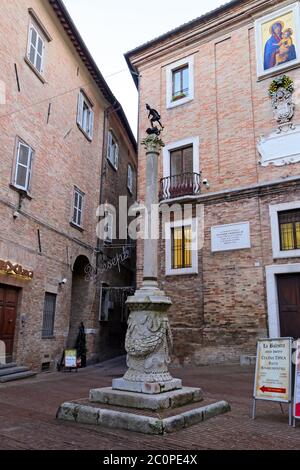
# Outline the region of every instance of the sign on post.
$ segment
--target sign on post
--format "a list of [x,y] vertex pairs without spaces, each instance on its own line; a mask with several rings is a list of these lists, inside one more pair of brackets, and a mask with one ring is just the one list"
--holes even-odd
[[291,370],[291,364],[292,338],[280,338],[278,339],[263,339],[258,341],[257,348],[256,368],[255,373],[253,413],[253,419],[255,419],[256,409],[256,400],[265,400],[290,404],[289,423],[292,424],[292,411]]
[[300,419],[300,340],[297,340],[296,344],[295,359],[295,375],[294,396],[294,427],[296,419]]

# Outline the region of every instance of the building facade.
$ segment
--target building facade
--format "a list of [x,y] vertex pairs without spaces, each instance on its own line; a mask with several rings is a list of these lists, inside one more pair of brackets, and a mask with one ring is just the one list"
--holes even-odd
[[[0,340],[6,344],[6,359],[32,367],[35,371],[51,369],[60,361],[64,348],[74,346],[80,322],[84,323],[87,336],[87,356],[89,361],[95,361],[114,354],[113,350],[103,351],[101,335],[105,325],[100,322],[101,286],[106,274],[97,273],[102,248],[96,232],[99,219],[97,208],[104,200],[115,203],[116,195],[127,194],[128,165],[136,173],[136,143],[123,110],[106,83],[92,58],[62,2],[58,0],[14,0],[3,3],[0,23],[1,49],[1,80],[0,126],[1,130],[0,217],[2,227],[0,237]],[[117,278],[111,274],[115,286],[131,286],[134,282],[134,265],[122,266]],[[112,143],[110,139],[111,132],[115,134],[119,158],[114,178],[105,171]],[[130,196],[135,199],[135,185]]]
[[[207,364],[212,362],[237,361],[241,355],[255,355],[256,339],[264,337],[300,337],[300,177],[300,101],[300,13],[298,1],[234,0],[221,7],[129,52],[125,56],[139,91],[140,141],[148,126],[145,104],[149,103],[161,113],[164,129],[162,136],[165,145],[160,160],[160,197],[162,210],[176,204],[168,222],[162,217],[160,251],[160,284],[173,301],[169,314],[174,336],[174,359],[179,364]],[[138,198],[143,201],[145,186],[145,151],[139,142]],[[137,264],[138,282],[141,282],[143,260],[142,246],[139,242]],[[188,216],[184,216],[182,209],[187,204],[193,205]],[[196,241],[191,239],[196,232]]]

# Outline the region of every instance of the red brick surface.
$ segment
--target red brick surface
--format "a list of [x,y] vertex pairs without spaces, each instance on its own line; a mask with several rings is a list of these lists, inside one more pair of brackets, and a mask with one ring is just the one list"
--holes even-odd
[[93,426],[75,425],[54,420],[56,412],[61,402],[87,397],[90,388],[102,386],[110,386],[112,378],[121,376],[124,371],[123,361],[116,360],[107,362],[100,367],[94,367],[71,374],[51,374],[41,375],[33,380],[0,386],[0,449],[53,449],[136,450],[163,450],[254,449],[300,449],[300,429],[288,427],[287,407],[283,416],[277,403],[257,402],[257,419],[252,421],[251,417],[253,381],[254,371],[252,367],[243,368],[238,365],[175,368],[172,372],[174,376],[182,378],[186,386],[200,386],[203,390],[206,399],[218,401],[224,399],[229,401],[232,411],[185,430],[165,437],[151,436],[116,430],[101,429]]

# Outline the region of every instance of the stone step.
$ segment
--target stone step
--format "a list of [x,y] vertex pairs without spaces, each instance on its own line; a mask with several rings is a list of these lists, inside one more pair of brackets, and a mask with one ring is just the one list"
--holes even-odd
[[0,383],[4,383],[14,381],[30,378],[36,376],[36,373],[35,373],[31,371],[24,371],[26,372],[22,372],[14,374],[4,376],[0,376]]
[[0,370],[0,378],[5,376],[8,375],[14,375],[20,373],[26,372],[29,371],[29,368],[24,366],[14,366],[16,367],[7,368]]
[[5,364],[0,364],[0,371],[6,369],[13,368],[11,367],[15,367],[18,365],[15,363],[7,363]]

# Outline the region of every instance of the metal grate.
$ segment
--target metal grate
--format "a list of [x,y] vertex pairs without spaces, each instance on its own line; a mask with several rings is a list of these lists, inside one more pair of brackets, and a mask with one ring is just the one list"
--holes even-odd
[[54,329],[54,324],[56,305],[56,294],[46,293],[45,295],[44,308],[43,317],[42,338],[46,338],[53,337]]
[[281,250],[284,251],[291,250],[300,249],[300,210],[294,210],[290,211],[280,212],[278,216],[279,220],[280,232]]

